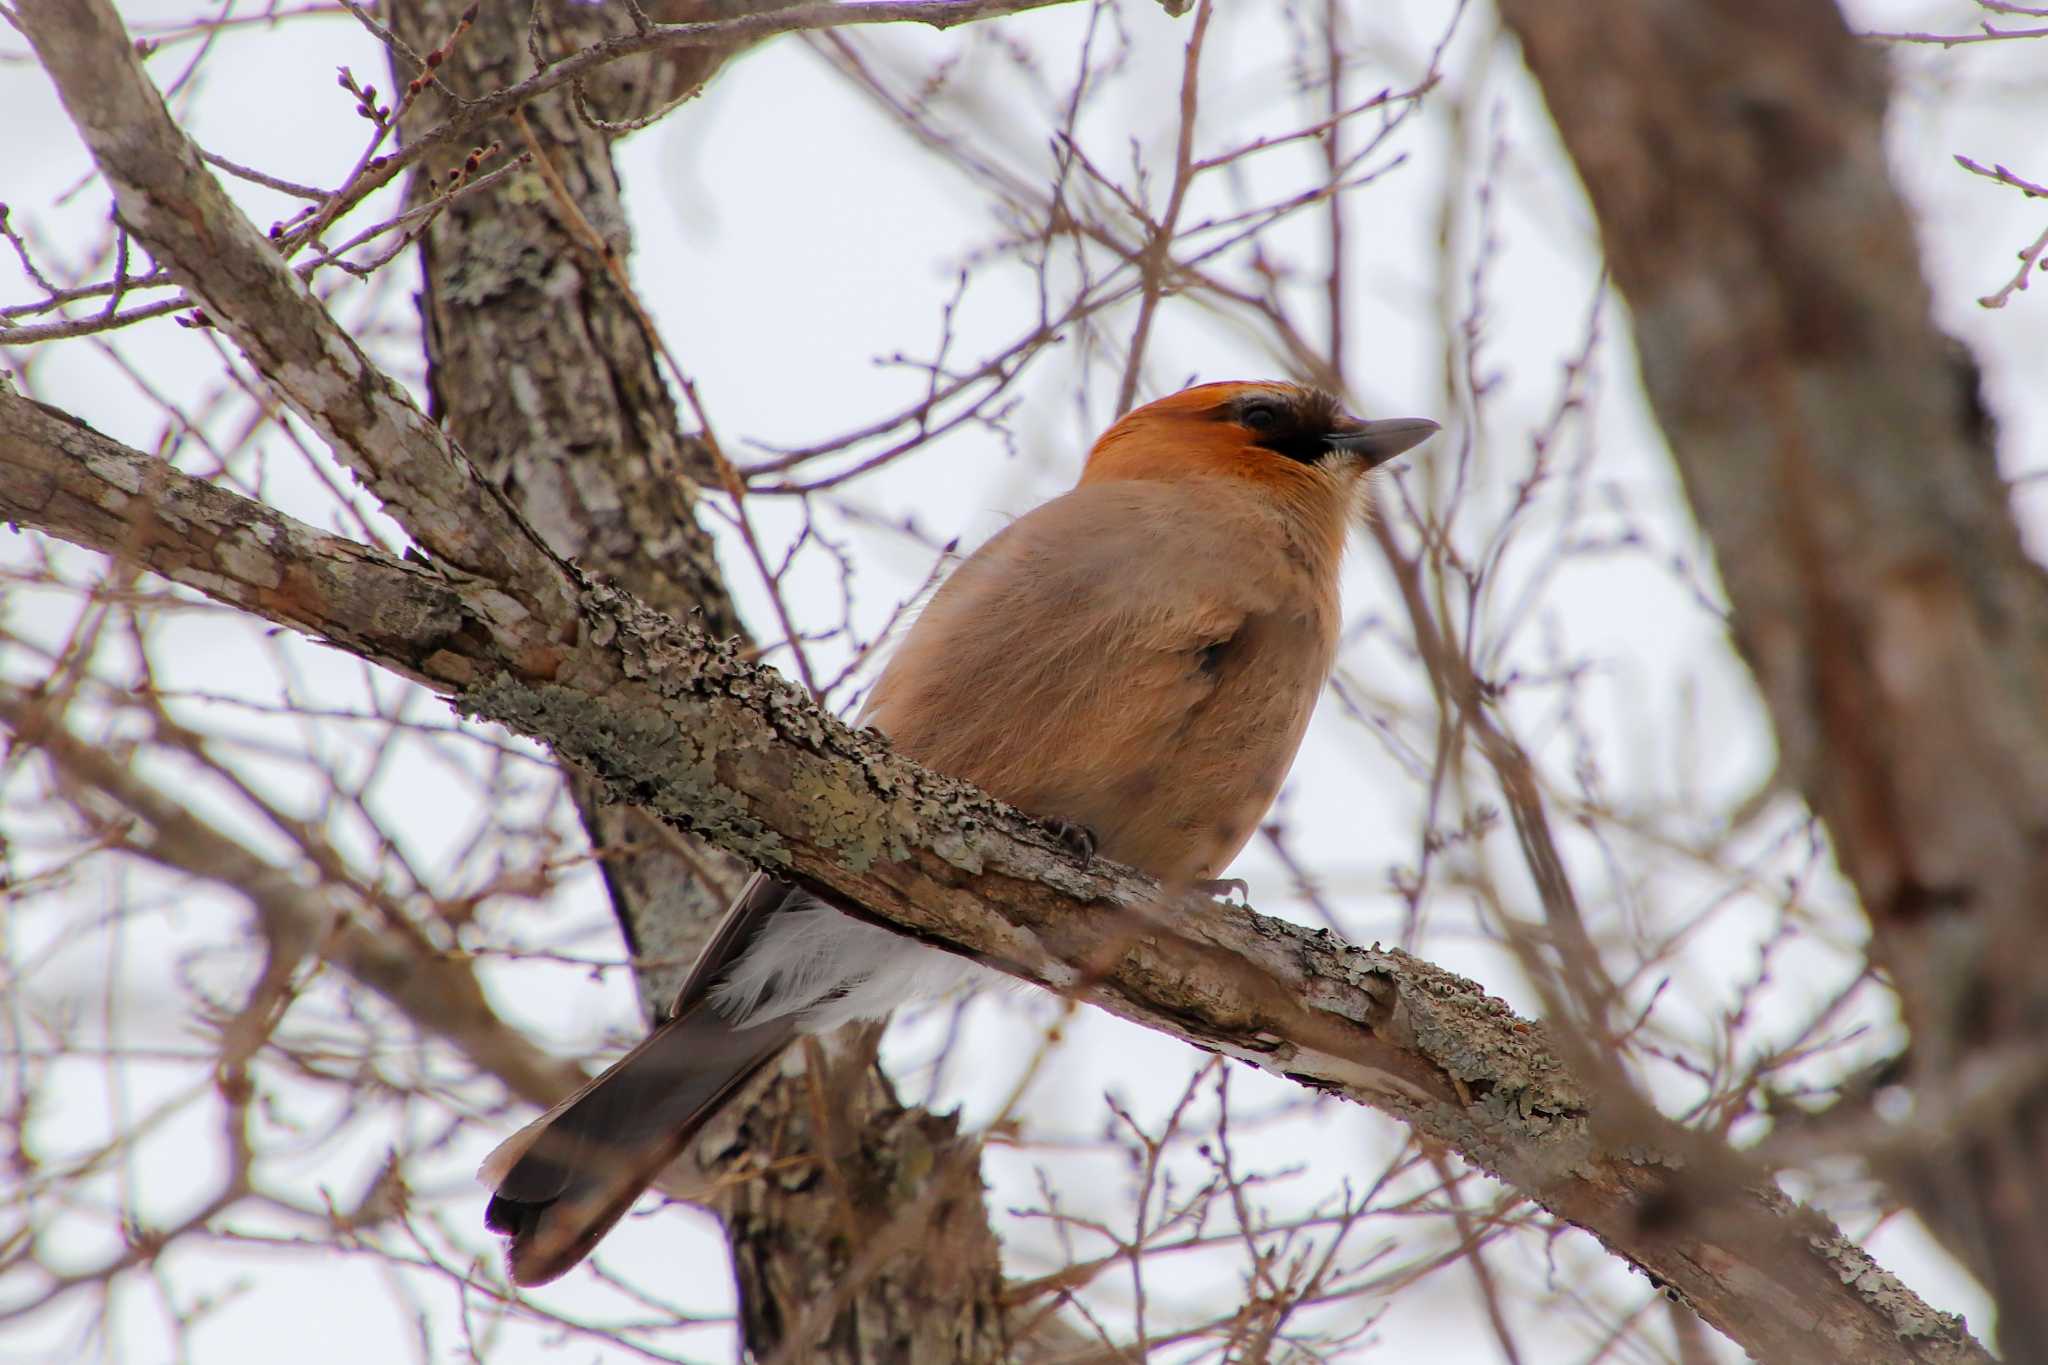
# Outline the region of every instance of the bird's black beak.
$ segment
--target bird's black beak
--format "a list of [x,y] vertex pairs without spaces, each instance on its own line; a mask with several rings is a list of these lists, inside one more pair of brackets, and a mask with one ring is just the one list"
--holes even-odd
[[1397,418],[1368,421],[1350,421],[1342,428],[1328,434],[1325,439],[1329,449],[1360,456],[1369,468],[1378,467],[1412,448],[1440,430],[1440,423],[1420,418]]

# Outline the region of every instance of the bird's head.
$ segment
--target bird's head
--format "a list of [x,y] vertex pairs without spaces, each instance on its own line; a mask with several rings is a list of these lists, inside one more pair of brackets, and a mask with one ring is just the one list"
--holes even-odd
[[1283,382],[1222,382],[1194,386],[1136,409],[1119,420],[1094,445],[1081,478],[1083,484],[1139,479],[1164,480],[1217,476],[1247,480],[1289,499],[1350,493],[1360,475],[1396,457],[1439,430],[1437,422],[1418,418],[1363,420],[1347,413],[1335,396],[1319,388]]

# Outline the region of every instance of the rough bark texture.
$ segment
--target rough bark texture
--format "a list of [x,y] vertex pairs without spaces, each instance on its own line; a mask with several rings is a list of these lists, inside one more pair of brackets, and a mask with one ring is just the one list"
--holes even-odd
[[[743,634],[708,537],[696,520],[696,489],[715,480],[707,454],[681,433],[652,348],[622,292],[562,218],[539,168],[529,167],[507,193],[460,199],[437,218],[420,240],[424,285],[420,295],[431,411],[561,556],[722,639]],[[576,796],[595,846],[609,851],[602,865],[630,948],[650,965],[640,972],[644,1003],[661,1010],[746,870],[716,851],[674,842],[628,809],[598,807],[577,782]],[[631,250],[608,140],[558,93],[526,107],[526,124],[579,210],[622,260]],[[441,83],[465,97],[516,82],[529,69],[527,7],[500,5],[484,10],[437,70]],[[392,29],[415,53],[431,50],[449,38],[464,4],[437,0],[392,7]],[[538,34],[546,49],[572,49],[608,35],[607,12],[589,5],[549,4]],[[674,92],[656,77],[678,71],[678,63],[644,58],[607,68],[612,104],[664,103]],[[449,102],[429,88],[402,119],[401,135],[437,125]],[[522,131],[508,120],[479,130],[479,141],[526,151]],[[409,205],[432,199],[438,166],[431,158],[409,185]],[[419,74],[405,56],[393,53],[395,85]],[[710,49],[683,53],[710,61]]]
[[[477,140],[546,158],[502,193],[458,200],[423,235],[421,298],[432,412],[561,556],[721,640],[744,633],[695,506],[698,486],[718,482],[708,450],[681,431],[652,346],[631,303],[569,213],[578,214],[619,262],[632,251],[609,134],[594,123],[638,120],[702,88],[732,50],[694,47],[616,62],[590,83],[583,114],[563,90],[524,106],[523,127],[506,118],[477,130]],[[999,1251],[980,1200],[977,1144],[958,1135],[953,1120],[899,1106],[867,1048],[847,1061],[867,1073],[841,1086],[839,1143],[817,1129],[803,1073],[794,1066],[715,1126],[696,1158],[713,1182],[739,1282],[744,1343],[753,1354],[829,1362],[1000,1360],[1004,1352]],[[601,865],[649,1012],[665,1010],[690,962],[750,869],[738,860],[627,805],[605,801],[593,780],[571,768],[568,780]],[[529,36],[545,58],[561,57],[631,29],[621,8],[545,0],[533,25],[529,4],[487,5],[435,71],[441,83],[465,98],[508,87],[534,72]],[[848,1277],[848,1249],[874,1240],[898,1200],[916,1198],[942,1175],[949,1237],[903,1241],[896,1254]],[[455,31],[463,0],[426,0],[389,7],[392,30],[416,54],[436,49]],[[656,21],[714,20],[782,7],[774,0],[673,0],[647,8]],[[400,131],[410,136],[437,127],[455,108],[432,87],[410,109]],[[411,204],[432,198],[437,161],[428,157],[408,186]],[[393,53],[395,88],[420,73],[404,53]]]
[[2009,1358],[2048,1361],[2048,1076],[2039,1063],[2048,1027],[2048,579],[2023,553],[1967,364],[1934,325],[1908,216],[1885,171],[1881,55],[1852,38],[1830,0],[1717,0],[1704,4],[1502,0],[1588,190],[1634,321],[1644,380],[1730,594],[1736,637],[1776,725],[1783,776],[1824,820],[1873,925],[1873,956],[1897,987],[1912,1035],[1902,1076],[1935,1140],[1882,1158],[1879,1173],[1993,1293]]
[[869,1365],[942,1365],[971,1360],[1016,1360],[1005,1315],[999,1250],[984,1207],[979,1143],[959,1136],[955,1119],[901,1106],[873,1060],[878,1032],[854,1029],[830,1049],[818,1046],[801,1081],[773,1086],[739,1116],[723,1160],[728,1170],[745,1171],[732,1152],[769,1165],[730,1185],[723,1204],[739,1287],[743,1334],[748,1341],[780,1343],[764,1360],[865,1362]]
[[[1879,1362],[1984,1361],[1959,1322],[1933,1312],[1818,1215],[1789,1204],[1725,1148],[1642,1110],[1593,1093],[1569,1072],[1541,1026],[1519,1019],[1472,983],[1400,952],[1357,949],[1319,932],[1216,904],[1161,906],[1157,885],[1112,863],[1079,864],[1054,832],[960,783],[909,765],[872,732],[852,730],[816,709],[789,682],[609,587],[583,589],[584,647],[550,679],[504,671],[458,691],[462,707],[544,741],[626,799],[757,864],[830,891],[885,923],[1174,1036],[1325,1092],[1376,1106],[1497,1175],[1647,1271],[1759,1359],[1805,1363],[1823,1340],[1832,1358]],[[0,515],[114,554],[126,528],[72,513],[108,480],[133,480],[154,461],[85,433],[91,464],[56,449],[23,449],[47,422],[77,433],[76,426],[12,395],[0,395],[5,464],[32,468],[0,483]],[[158,559],[177,581],[212,591],[203,535],[189,552]],[[841,1103],[823,1090],[809,1109],[832,1151],[831,1118]],[[840,1269],[866,1266],[861,1243],[834,1243]],[[908,1200],[879,1234],[926,1216],[921,1201]],[[189,499],[184,476],[164,473],[165,496]],[[302,547],[317,533],[287,524],[284,545]],[[481,661],[464,657],[452,672],[471,677]]]

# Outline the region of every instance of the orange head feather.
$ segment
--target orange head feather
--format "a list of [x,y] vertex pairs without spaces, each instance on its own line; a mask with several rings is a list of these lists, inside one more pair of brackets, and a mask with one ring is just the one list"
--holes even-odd
[[1326,501],[1333,493],[1348,495],[1356,475],[1392,459],[1439,429],[1427,419],[1396,419],[1367,422],[1347,414],[1337,398],[1324,390],[1285,382],[1220,382],[1194,386],[1136,409],[1116,422],[1093,446],[1080,481],[1085,484],[1127,480],[1178,480],[1193,477],[1226,477],[1249,481],[1285,501]]

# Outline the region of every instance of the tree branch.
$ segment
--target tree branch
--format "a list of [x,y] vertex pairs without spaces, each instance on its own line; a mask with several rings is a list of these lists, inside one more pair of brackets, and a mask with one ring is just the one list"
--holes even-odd
[[[632,238],[614,153],[611,118],[634,122],[701,88],[731,49],[699,45],[603,69],[604,80],[541,97],[478,129],[477,141],[527,148],[548,194],[474,196],[451,206],[420,234],[420,306],[431,412],[564,558],[723,640],[745,635],[698,508],[700,485],[725,482],[706,436],[684,436],[656,358],[660,343],[627,273]],[[982,1201],[978,1137],[959,1133],[956,1118],[904,1108],[874,1060],[872,1027],[803,1053],[727,1107],[690,1156],[731,1249],[744,1351],[758,1359],[802,1358],[808,1365],[861,1365],[882,1338],[907,1358],[965,1365],[1011,1360],[999,1250]],[[569,766],[565,773],[632,958],[645,1012],[658,1019],[751,869],[628,805],[604,802],[595,782]],[[432,83],[399,105],[399,132],[408,144],[476,97],[511,86],[532,69],[531,49],[581,51],[619,26],[615,9],[567,0],[491,6],[466,19],[464,0],[415,0],[390,9],[394,88],[406,88],[420,68],[405,52],[442,51]],[[665,19],[782,7],[785,0],[668,0],[654,12]],[[796,1181],[754,1178],[761,1170],[816,1161],[832,1178]],[[407,186],[411,202],[435,202],[441,186],[423,162]]]
[[[60,410],[23,398],[0,376],[0,516],[137,564],[216,601],[331,643],[420,684],[445,692],[502,667],[506,638],[487,635],[457,586],[436,570],[324,532],[215,485],[181,474],[164,461],[114,442]],[[540,636],[510,647],[515,657],[536,658],[549,640]]]
[[318,889],[302,885],[292,873],[267,861],[141,776],[130,762],[116,760],[49,721],[40,702],[21,690],[0,684],[0,720],[18,741],[36,749],[71,780],[92,788],[141,818],[146,827],[130,832],[120,846],[162,866],[227,887],[250,903],[270,941],[291,943],[318,954],[388,1002],[423,1032],[442,1038],[525,1100],[545,1108],[582,1082],[582,1070],[547,1056],[506,1025],[491,1007],[470,965],[425,945],[369,929],[327,903]]
[[[608,587],[582,589],[583,646],[545,677],[513,660],[453,691],[458,707],[544,741],[623,798],[750,860],[824,891],[881,923],[1306,1086],[1380,1108],[1500,1177],[1682,1295],[1708,1321],[1763,1360],[1855,1359],[1882,1363],[1987,1360],[1957,1320],[1932,1311],[1817,1214],[1793,1206],[1726,1148],[1643,1110],[1611,1104],[1581,1088],[1538,1025],[1521,1020],[1470,982],[1398,951],[1365,950],[1279,920],[1211,904],[1162,906],[1160,888],[1139,873],[1102,862],[1079,864],[1046,827],[965,785],[897,758],[882,739],[821,713],[786,680]],[[120,553],[125,526],[72,492],[61,462],[86,463],[63,449],[22,449],[39,428],[17,414],[27,400],[0,393],[8,438],[0,468],[30,467],[36,475],[0,477],[0,514],[107,553]],[[250,569],[223,586],[197,549],[158,556],[182,582],[240,606]],[[355,554],[350,572],[407,581],[418,569]],[[292,554],[318,554],[318,533],[283,520],[281,541]],[[186,475],[159,473],[165,501],[199,503]],[[274,516],[251,506],[237,513],[250,525]],[[49,490],[32,504],[15,498],[20,488]],[[320,631],[345,647],[360,631]],[[89,469],[75,476],[91,488],[105,480]],[[487,585],[452,585],[465,599]]]
[[586,80],[610,64],[637,55],[698,49],[737,50],[777,35],[873,24],[912,23],[942,29],[1070,3],[1076,0],[870,0],[860,4],[816,3],[693,23],[658,24],[596,43],[545,67],[527,79],[469,101],[397,153],[381,159],[339,192],[338,212],[345,211],[430,153],[470,143],[479,128],[554,90]]
[[[526,618],[569,623],[572,588],[562,565],[499,492],[334,321],[271,243],[234,204],[166,109],[108,0],[27,0],[18,7],[23,27],[112,191],[123,223],[250,359],[254,366],[423,547],[455,569],[495,583],[499,600],[482,605],[492,627],[523,635]],[[544,668],[550,648],[534,663]]]

